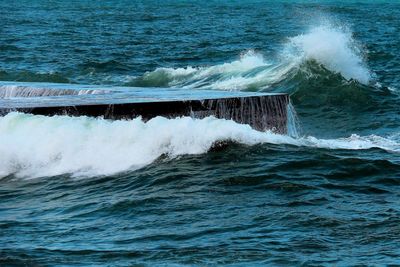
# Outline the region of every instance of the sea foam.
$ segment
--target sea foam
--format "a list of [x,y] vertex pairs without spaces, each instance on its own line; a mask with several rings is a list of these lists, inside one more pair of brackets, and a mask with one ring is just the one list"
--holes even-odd
[[321,65],[332,72],[340,74],[343,78],[348,80],[352,79],[367,85],[371,80],[371,72],[368,68],[363,56],[363,51],[354,39],[351,32],[343,27],[336,27],[328,23],[313,27],[304,33],[293,37],[289,37],[279,53],[274,58],[266,58],[262,53],[251,50],[244,52],[237,60],[212,66],[202,66],[198,67],[190,66],[182,68],[158,68],[154,71],[148,72],[137,80],[147,85],[180,87],[187,88],[200,88],[230,90],[264,90],[283,80],[303,66],[304,63],[311,61]]
[[376,147],[393,152],[400,152],[400,144],[397,139],[387,138],[373,135],[369,136],[364,136],[353,135],[347,138],[333,139],[320,139],[313,137],[306,137],[294,138],[289,136],[257,131],[246,125],[238,124],[232,121],[209,117],[202,119],[195,119],[188,117],[168,119],[159,116],[145,123],[139,118],[132,120],[112,121],[99,118],[56,116],[52,117],[40,116],[18,113],[12,113],[0,118],[0,177],[11,175],[18,177],[29,178],[67,174],[78,177],[90,177],[102,175],[110,175],[121,172],[134,170],[150,164],[163,155],[171,159],[181,155],[199,154],[207,153],[216,142],[227,141],[248,145],[267,143],[333,149],[368,149]]
[[288,47],[297,49],[297,55],[303,60],[314,60],[321,64],[331,71],[333,72],[340,73],[345,79],[353,79],[365,84],[369,83],[371,78],[371,74],[364,61],[362,55],[361,50],[354,40],[350,31],[343,28],[336,28],[330,25],[324,25],[312,28],[311,28],[309,32],[291,38],[290,37]]

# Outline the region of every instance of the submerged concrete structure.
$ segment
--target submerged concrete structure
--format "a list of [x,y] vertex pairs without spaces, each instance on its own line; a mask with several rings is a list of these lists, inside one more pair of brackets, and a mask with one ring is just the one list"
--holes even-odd
[[97,86],[77,85],[4,83],[0,84],[0,116],[14,111],[49,116],[59,115],[103,117],[107,119],[130,119],[141,116],[144,121],[157,116],[172,118],[183,116],[190,116],[196,118],[201,118],[212,116],[223,119],[233,120],[239,123],[248,124],[255,129],[262,131],[269,130],[282,134],[287,133],[287,123],[289,99],[288,94],[273,94],[246,92],[228,92],[224,91],[158,88],[101,87]]

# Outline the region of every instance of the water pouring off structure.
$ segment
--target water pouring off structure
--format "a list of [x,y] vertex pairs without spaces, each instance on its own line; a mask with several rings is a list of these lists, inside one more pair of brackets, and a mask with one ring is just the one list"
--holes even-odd
[[230,120],[243,124],[248,124],[255,129],[261,131],[268,130],[285,135],[288,131],[288,120],[289,98],[288,94],[275,94],[244,92],[236,92],[205,90],[191,90],[164,88],[109,87],[102,86],[31,83],[20,83],[2,82],[0,86],[0,115],[5,115],[13,111],[50,116],[59,115],[103,117],[107,119],[131,119],[140,116],[145,121],[158,116],[170,118],[189,116],[196,118],[203,118],[209,116]]

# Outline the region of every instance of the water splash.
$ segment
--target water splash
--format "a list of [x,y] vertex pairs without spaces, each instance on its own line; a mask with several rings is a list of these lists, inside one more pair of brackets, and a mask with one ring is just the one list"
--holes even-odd
[[364,60],[362,50],[353,37],[351,32],[343,27],[336,27],[328,23],[324,24],[314,27],[305,33],[289,38],[276,57],[268,59],[261,53],[251,50],[242,54],[239,59],[228,63],[205,67],[198,67],[188,66],[184,68],[158,68],[154,71],[145,73],[142,77],[135,78],[132,83],[139,86],[165,86],[189,88],[232,90],[265,90],[278,83],[293,76],[301,70],[307,80],[315,74],[307,68],[307,63],[313,62],[334,73],[338,73],[346,80],[352,79],[367,85],[371,80],[371,73]]
[[307,61],[308,60],[314,60],[332,72],[339,73],[346,79],[353,79],[367,85],[371,79],[371,73],[366,66],[362,54],[361,50],[352,36],[352,34],[348,29],[335,27],[329,24],[312,28],[305,34],[303,34],[290,38],[287,46],[289,58],[295,56],[295,60]]
[[251,125],[252,128],[261,131],[271,131],[271,132],[283,134],[287,132],[287,118],[288,114],[287,106],[289,102],[289,97],[286,95],[267,96],[262,96],[238,98],[223,98],[219,99],[203,100],[202,105],[206,108],[199,111],[192,111],[190,115],[194,118],[204,118],[209,116],[213,116],[222,119],[232,120],[239,123]]

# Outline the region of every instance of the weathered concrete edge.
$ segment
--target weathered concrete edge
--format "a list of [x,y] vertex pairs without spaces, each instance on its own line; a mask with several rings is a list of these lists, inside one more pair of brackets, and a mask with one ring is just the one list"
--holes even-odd
[[289,103],[289,96],[286,94],[264,94],[261,95],[238,97],[214,99],[192,100],[182,100],[126,103],[118,104],[91,104],[77,105],[55,106],[24,108],[0,108],[0,115],[3,116],[11,112],[20,112],[38,115],[52,116],[57,115],[103,117],[106,119],[131,119],[140,116],[145,121],[157,116],[172,118],[184,116],[203,117],[212,115],[218,118],[231,119],[239,123],[249,124],[254,128],[258,130],[272,129],[280,133],[287,133],[287,106]]

